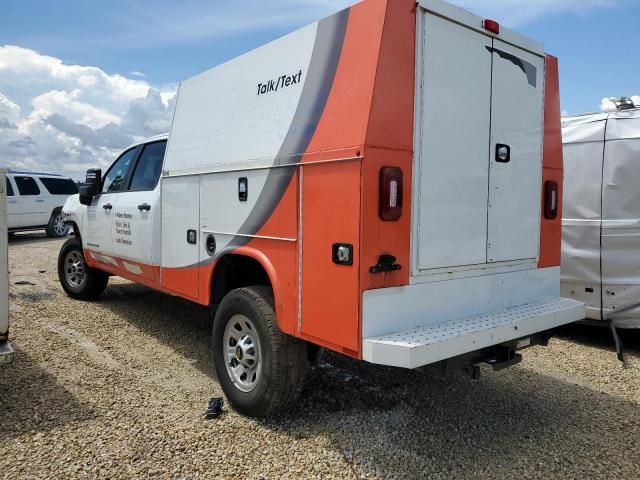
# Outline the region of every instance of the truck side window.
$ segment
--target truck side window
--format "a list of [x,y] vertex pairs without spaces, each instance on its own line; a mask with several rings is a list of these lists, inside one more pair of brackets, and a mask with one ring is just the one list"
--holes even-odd
[[135,167],[129,190],[136,191],[144,191],[153,190],[157,184],[161,173],[166,146],[166,140],[145,145],[142,153]]
[[21,176],[17,176],[13,178],[17,185],[18,190],[21,196],[36,196],[40,194],[40,190],[34,179],[31,177]]
[[122,190],[130,166],[135,156],[137,149],[134,147],[121,155],[112,166],[106,174],[103,181],[102,193],[109,193],[118,192]]
[[14,196],[13,188],[8,177],[6,177],[6,186],[7,196]]
[[39,177],[40,180],[50,194],[55,195],[72,195],[78,193],[78,188],[74,181],[70,179],[61,178]]

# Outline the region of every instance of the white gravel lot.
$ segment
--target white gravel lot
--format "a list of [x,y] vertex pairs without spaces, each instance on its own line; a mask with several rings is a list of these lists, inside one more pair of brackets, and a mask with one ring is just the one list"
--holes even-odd
[[[10,242],[11,321],[16,357],[14,364],[0,369],[0,478],[424,478],[599,478],[640,479],[640,343],[638,334],[625,336],[628,349],[627,369],[617,362],[606,330],[571,328],[545,348],[530,349],[522,365],[497,373],[485,368],[479,382],[458,375],[441,382],[414,372],[373,366],[329,355],[322,366],[312,371],[299,402],[289,411],[263,422],[241,417],[225,406],[225,413],[218,419],[204,420],[201,415],[211,397],[221,395],[211,363],[209,337],[211,322],[207,309],[116,278],[98,303],[79,303],[66,297],[57,281],[56,260],[62,241],[22,234]],[[24,280],[35,285],[15,285]]]

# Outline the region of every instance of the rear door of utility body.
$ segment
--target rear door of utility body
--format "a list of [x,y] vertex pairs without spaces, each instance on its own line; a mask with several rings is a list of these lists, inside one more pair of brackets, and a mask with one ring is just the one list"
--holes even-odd
[[416,186],[414,218],[414,275],[425,274],[445,268],[492,264],[515,261],[535,260],[539,254],[539,240],[544,84],[544,58],[492,36],[419,8],[419,26],[418,65],[420,85],[418,96],[418,120],[416,128]]

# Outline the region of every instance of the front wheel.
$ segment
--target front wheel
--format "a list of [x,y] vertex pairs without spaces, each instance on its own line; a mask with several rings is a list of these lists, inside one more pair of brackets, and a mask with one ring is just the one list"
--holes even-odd
[[277,325],[272,291],[267,287],[255,286],[233,290],[224,297],[216,312],[213,329],[214,364],[220,385],[233,408],[242,414],[254,417],[264,417],[284,408],[296,399],[301,391],[308,366],[306,344],[281,332]]
[[61,211],[55,211],[52,215],[47,226],[46,230],[47,236],[54,238],[61,238],[66,236],[69,232],[69,227],[64,220],[64,216]]
[[71,238],[65,242],[60,251],[58,259],[58,274],[61,285],[67,294],[71,297],[78,300],[94,300],[98,298],[107,286],[108,280],[108,275],[104,272],[88,267],[84,258],[81,242],[78,238]]

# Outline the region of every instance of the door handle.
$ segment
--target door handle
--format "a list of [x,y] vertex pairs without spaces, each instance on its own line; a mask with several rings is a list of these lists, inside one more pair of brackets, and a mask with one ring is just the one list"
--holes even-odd
[[105,210],[110,210],[114,207],[109,203],[106,204],[104,204],[103,207]]
[[151,207],[149,204],[145,203],[138,205],[138,209],[141,211],[150,211]]
[[37,199],[36,202],[39,203],[44,203],[44,200],[42,199]]
[[510,163],[511,148],[509,145],[503,144],[496,144],[496,151],[495,158],[496,162],[503,163]]
[[18,202],[15,200],[9,200],[8,203],[11,204],[15,204]]

